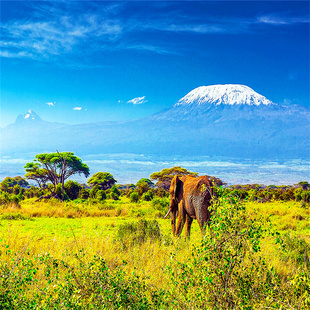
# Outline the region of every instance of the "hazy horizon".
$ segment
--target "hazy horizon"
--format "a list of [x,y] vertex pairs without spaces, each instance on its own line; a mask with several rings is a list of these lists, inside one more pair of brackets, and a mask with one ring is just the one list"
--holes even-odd
[[[112,173],[120,185],[123,184],[135,183],[142,178],[149,178],[151,173],[175,166],[181,166],[193,172],[197,172],[201,175],[214,175],[220,178],[229,185],[236,184],[253,184],[255,183],[263,185],[291,185],[296,184],[301,181],[309,181],[310,169],[310,161],[302,160],[255,160],[243,160],[230,158],[205,156],[187,157],[181,156],[177,157],[161,156],[155,156],[139,154],[99,154],[78,156],[80,154],[74,154],[81,158],[84,163],[88,164],[91,175],[99,171],[106,171]],[[23,154],[23,158],[4,156],[0,157],[0,165],[7,168],[0,170],[0,181],[9,176],[25,175],[24,165],[35,158],[35,153],[31,154]],[[87,178],[75,174],[71,179],[76,180],[82,183],[86,183]]]
[[[218,176],[229,182],[292,183],[310,178],[308,152],[307,113],[292,106],[297,105],[309,109],[310,62],[309,55],[309,1],[71,1],[1,1],[1,71],[0,153],[11,157],[0,156],[0,177],[22,172],[25,159],[34,160],[22,154],[23,150],[40,153],[57,149],[73,151],[87,163],[87,157],[94,172],[101,170],[114,172],[116,178],[127,182],[172,165],[183,165],[198,172]],[[141,124],[136,129],[129,126],[58,126],[42,122],[41,126],[7,126],[14,123],[18,115],[24,114],[31,108],[42,120],[72,125],[140,119],[168,108],[197,87],[218,84],[239,84],[247,86],[276,104],[293,107],[276,112],[237,114],[232,118],[229,111],[222,117],[218,111],[204,119],[207,112],[184,110],[183,116],[192,113],[193,126],[185,128],[178,141],[174,140],[173,127],[181,115],[175,113],[163,123]],[[202,142],[206,144],[199,154],[209,156],[185,156],[199,149]],[[110,152],[115,154],[105,154],[106,160],[94,153]],[[154,156],[159,147],[166,156]],[[118,158],[125,152],[131,153],[130,158]],[[161,126],[165,126],[171,138],[168,142],[166,133]],[[86,150],[88,154],[86,159],[78,153]],[[266,160],[257,161],[257,157],[266,155]],[[198,122],[197,131],[190,131]],[[192,141],[192,135],[198,135],[196,141]],[[148,135],[154,138],[151,146]],[[209,131],[215,138],[209,140]],[[255,128],[270,130],[264,132]],[[172,152],[181,156],[175,158]]]

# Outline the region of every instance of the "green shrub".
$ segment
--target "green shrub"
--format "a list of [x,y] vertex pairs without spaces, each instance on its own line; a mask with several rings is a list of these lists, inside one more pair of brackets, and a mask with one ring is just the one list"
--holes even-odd
[[118,196],[120,196],[121,192],[120,191],[117,187],[116,185],[113,185],[109,191],[109,193],[113,193],[117,195]]
[[96,193],[96,199],[100,201],[102,201],[106,199],[107,197],[107,196],[104,190],[98,190]]
[[154,198],[154,194],[152,190],[148,190],[145,194],[144,192],[141,198],[142,200],[146,201],[150,201]]
[[91,198],[96,198],[96,195],[97,191],[101,189],[101,188],[100,186],[96,184],[97,185],[93,186],[89,192],[90,199]]
[[287,234],[285,234],[282,238],[281,247],[282,245],[282,256],[285,261],[289,258],[290,259],[291,259],[295,262],[296,266],[304,266],[310,273],[310,245],[303,239]]
[[62,184],[60,183],[56,185],[55,192],[57,196],[61,199],[66,200],[68,200],[68,196],[66,192],[62,189]]
[[299,270],[300,277],[292,280],[292,284],[296,285],[296,281],[299,281],[298,290],[296,286],[294,290],[283,287],[279,277],[274,269],[269,269],[265,261],[260,255],[260,242],[263,237],[263,223],[258,220],[253,220],[249,218],[245,210],[245,206],[238,199],[231,196],[222,195],[213,206],[214,213],[211,219],[207,232],[200,245],[193,247],[192,254],[185,262],[173,261],[168,268],[171,276],[171,282],[175,287],[175,308],[183,309],[188,308],[190,300],[190,309],[260,309],[271,308],[275,309],[295,307],[302,309],[310,306],[310,297],[307,290],[310,286],[308,281],[310,277],[304,270]]
[[115,200],[119,200],[119,198],[121,194],[120,190],[116,187],[118,186],[113,185],[109,191],[108,190],[107,198],[110,199]]
[[154,209],[159,211],[164,215],[169,209],[170,199],[166,197],[162,198],[155,197],[152,201],[152,203],[151,204]]
[[106,197],[109,199],[115,200],[119,200],[119,195],[118,195],[114,192],[110,192]]
[[12,194],[8,194],[10,193],[4,191],[0,191],[0,205],[6,205],[10,203],[12,203],[16,205],[17,206],[19,206],[19,203],[20,201],[25,199],[24,195],[21,193],[17,195]]
[[[6,261],[1,265],[0,290],[0,309],[19,309],[23,310],[30,309],[75,309],[79,310],[90,309],[140,309],[142,310],[167,308],[167,304],[164,299],[164,291],[158,291],[146,283],[146,279],[135,274],[126,275],[121,266],[114,269],[110,269],[102,257],[95,256],[89,260],[84,260],[85,251],[82,249],[77,253],[69,254],[76,262],[76,267],[69,266],[65,261],[54,258],[48,253],[40,254],[33,258],[25,255],[22,258],[19,253],[14,254],[7,246],[0,249],[13,260],[17,260],[14,266],[14,273]],[[40,287],[35,284],[38,278],[42,284]],[[29,294],[29,291],[34,289],[39,291],[33,294]],[[38,270],[42,271],[41,275],[38,277]]]
[[2,220],[31,220],[31,219],[28,215],[24,215],[19,213],[15,213],[9,214],[11,213],[5,213],[7,214],[3,214],[1,217]]
[[130,201],[136,203],[139,201],[139,194],[137,192],[133,191],[130,195]]
[[129,247],[137,244],[141,244],[149,239],[154,240],[161,240],[162,236],[158,222],[155,220],[148,220],[142,219],[137,222],[132,222],[121,224],[118,228],[115,238],[121,245],[122,248],[125,249],[129,248]]
[[167,197],[169,197],[169,192],[162,188],[157,188],[153,191],[155,192],[155,196],[162,198]]
[[88,199],[90,195],[88,190],[84,188],[82,188],[79,193],[79,198],[82,199]]
[[11,203],[11,196],[8,192],[4,191],[0,191],[0,205],[4,205],[9,203],[10,201]]
[[139,198],[140,197],[145,193],[148,192],[151,188],[151,187],[147,182],[143,181],[142,182],[138,182],[136,185],[135,191],[139,194]]
[[81,186],[77,181],[68,180],[65,184],[64,187],[67,195],[70,200],[74,200],[78,198],[79,197],[79,193],[82,187]]

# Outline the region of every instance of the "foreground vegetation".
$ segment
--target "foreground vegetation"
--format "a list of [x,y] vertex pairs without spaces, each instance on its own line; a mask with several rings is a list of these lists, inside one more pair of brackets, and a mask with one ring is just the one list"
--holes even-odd
[[194,221],[191,241],[171,237],[170,221],[161,219],[168,208],[168,197],[156,197],[149,201],[141,200],[133,203],[125,194],[118,199],[61,201],[54,199],[35,202],[36,198],[22,200],[18,203],[10,202],[1,206],[0,237],[0,309],[202,309],[263,309],[268,308],[281,309],[305,309],[310,307],[310,219],[309,208],[299,201],[277,201],[262,203],[254,201],[242,202],[235,196],[222,192],[214,207],[216,213],[205,236],[201,237],[197,223]]
[[214,195],[212,206],[213,214],[205,235],[201,236],[198,224],[194,221],[190,240],[172,237],[170,221],[162,219],[169,208],[169,197],[168,190],[173,177],[186,175],[197,176],[197,173],[178,167],[164,169],[140,180],[135,184],[119,185],[114,177],[108,172],[98,172],[89,178],[86,185],[67,179],[78,172],[89,176],[89,167],[71,152],[56,153],[38,154],[33,162],[26,164],[26,179],[38,182],[38,187],[32,186],[22,177],[7,178],[0,183],[0,309],[270,309],[310,309],[310,183],[301,182],[293,186],[236,185],[227,187],[217,177],[209,177]]

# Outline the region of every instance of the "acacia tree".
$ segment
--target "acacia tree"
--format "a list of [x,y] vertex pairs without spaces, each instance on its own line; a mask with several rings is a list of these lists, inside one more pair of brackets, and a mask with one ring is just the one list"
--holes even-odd
[[180,177],[185,175],[196,176],[198,175],[198,173],[189,171],[185,168],[180,167],[180,166],[170,168],[166,168],[158,172],[155,172],[150,175],[150,179],[153,180],[159,180],[157,181],[156,186],[160,188],[165,188],[163,189],[168,190],[170,186],[171,181],[176,175]]
[[61,153],[57,151],[56,153],[44,153],[36,155],[34,162],[27,163],[24,167],[27,172],[25,176],[27,179],[31,179],[37,181],[40,187],[41,187],[49,181],[53,186],[51,197],[57,197],[56,192],[56,186],[61,183],[62,187],[62,191],[64,192],[64,183],[66,179],[75,174],[84,174],[85,177],[88,177],[89,173],[89,167],[83,163],[81,159],[76,156],[71,152],[61,152]]
[[49,181],[48,177],[48,173],[46,169],[42,168],[41,169],[41,164],[37,162],[28,162],[24,167],[26,172],[25,177],[26,179],[33,180],[37,182],[40,188],[41,188],[45,187],[47,182]]

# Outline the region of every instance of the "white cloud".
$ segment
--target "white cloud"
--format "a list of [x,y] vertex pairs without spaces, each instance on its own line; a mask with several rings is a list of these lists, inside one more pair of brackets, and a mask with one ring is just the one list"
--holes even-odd
[[74,107],[73,110],[77,110],[79,111],[83,108],[81,107]]
[[132,99],[127,102],[127,103],[131,103],[135,105],[137,104],[141,104],[147,102],[147,100],[145,100],[145,96],[141,97],[137,97]]
[[153,52],[159,54],[169,54],[180,55],[180,53],[176,52],[176,51],[153,45],[145,44],[139,44],[135,45],[130,45],[124,48],[131,49],[141,51],[146,51]]
[[97,41],[94,47],[110,44],[113,41],[117,40],[123,33],[123,27],[117,19],[113,20],[106,14],[103,16],[95,12],[87,14],[78,14],[78,12],[73,12],[69,15],[63,8],[53,14],[46,7],[43,11],[37,10],[34,12],[36,19],[10,21],[10,22],[0,24],[0,28],[2,35],[2,39],[0,43],[2,49],[1,56],[8,58],[24,58],[47,59],[52,55],[62,55],[66,53],[71,53],[75,47],[84,42],[90,42],[92,38],[96,38],[98,42]]
[[274,25],[287,25],[301,23],[309,23],[309,17],[294,17],[280,16],[272,15],[268,15],[266,16],[262,16],[258,18],[258,22],[261,23],[269,24]]
[[57,102],[52,103],[54,102],[47,102],[46,104],[50,106],[55,106],[53,105]]

